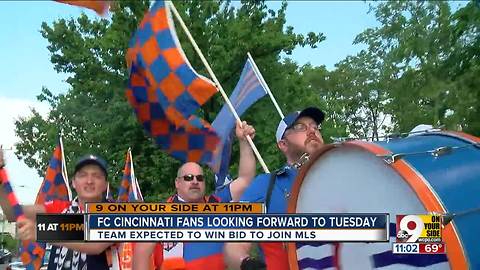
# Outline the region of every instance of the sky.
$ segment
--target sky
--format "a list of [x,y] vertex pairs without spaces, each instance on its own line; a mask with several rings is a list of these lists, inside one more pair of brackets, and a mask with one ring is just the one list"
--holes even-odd
[[[50,54],[47,49],[48,43],[41,35],[39,31],[42,22],[49,24],[58,19],[63,18],[77,17],[82,11],[94,17],[96,13],[92,11],[51,1],[0,1],[0,40],[2,65],[0,65],[0,78],[2,82],[0,86],[0,144],[7,148],[14,147],[15,143],[19,141],[14,132],[14,121],[20,117],[27,117],[30,113],[30,108],[35,108],[45,117],[48,113],[48,105],[36,101],[36,96],[40,94],[42,87],[46,87],[55,94],[64,93],[68,90],[68,86],[65,82],[66,74],[57,74],[50,61]],[[296,48],[291,58],[302,65],[309,62],[314,66],[324,65],[331,71],[335,64],[349,55],[353,55],[362,49],[362,45],[352,45],[355,36],[368,27],[374,27],[378,25],[373,15],[367,13],[369,4],[362,1],[294,1],[288,3],[287,14],[287,25],[293,26],[296,33],[321,32],[326,36],[326,40],[320,43],[317,49],[307,48]],[[42,180],[35,170],[29,168],[14,155],[13,151],[9,150],[6,154],[10,179],[21,203],[33,203]],[[282,4],[278,1],[267,2],[270,8],[277,10]]]

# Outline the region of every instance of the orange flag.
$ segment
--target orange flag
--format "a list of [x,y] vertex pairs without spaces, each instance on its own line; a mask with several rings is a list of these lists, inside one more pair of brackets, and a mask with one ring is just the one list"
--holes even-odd
[[77,6],[91,9],[98,13],[99,15],[103,15],[108,9],[110,5],[110,1],[98,1],[100,0],[93,1],[73,0],[55,0],[55,1],[63,3]]

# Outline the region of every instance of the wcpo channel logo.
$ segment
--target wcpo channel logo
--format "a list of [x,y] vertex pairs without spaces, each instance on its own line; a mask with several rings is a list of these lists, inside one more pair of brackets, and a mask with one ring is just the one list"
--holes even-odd
[[396,238],[396,242],[403,243],[427,243],[442,242],[441,231],[442,227],[440,215],[396,215],[396,227],[397,231]]

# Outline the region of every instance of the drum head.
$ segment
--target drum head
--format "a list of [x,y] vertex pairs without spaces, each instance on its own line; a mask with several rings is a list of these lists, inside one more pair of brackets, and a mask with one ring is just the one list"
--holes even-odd
[[300,172],[293,189],[292,200],[289,205],[289,212],[304,213],[390,213],[390,243],[349,243],[327,244],[318,246],[289,244],[289,257],[291,269],[322,269],[338,265],[343,269],[372,269],[382,267],[387,267],[381,269],[415,269],[419,266],[427,266],[427,269],[450,269],[448,262],[445,255],[435,261],[426,262],[428,257],[422,256],[412,260],[412,265],[397,264],[395,255],[391,254],[392,244],[395,240],[395,214],[418,214],[427,212],[421,201],[406,181],[381,158],[362,148],[351,145],[341,145],[336,147],[328,146],[313,157],[309,164]]

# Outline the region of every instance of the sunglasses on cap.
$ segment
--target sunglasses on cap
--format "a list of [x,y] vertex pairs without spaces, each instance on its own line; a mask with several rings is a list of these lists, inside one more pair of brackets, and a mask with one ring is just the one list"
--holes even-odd
[[182,176],[176,178],[183,178],[183,180],[189,182],[194,180],[194,178],[196,178],[198,182],[203,182],[204,180],[204,176],[202,175],[198,175],[189,174]]

